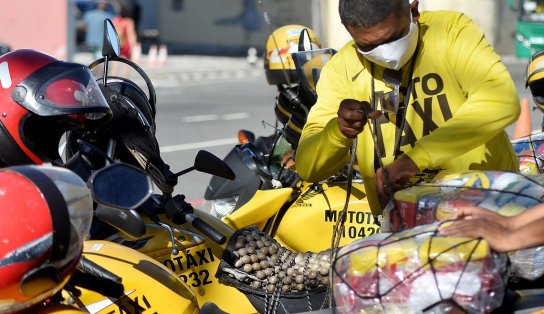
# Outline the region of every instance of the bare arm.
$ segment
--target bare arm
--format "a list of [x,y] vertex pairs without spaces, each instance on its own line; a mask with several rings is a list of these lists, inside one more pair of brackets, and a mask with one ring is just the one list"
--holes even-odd
[[544,204],[539,204],[515,216],[507,217],[501,215],[483,208],[470,206],[460,208],[457,217],[462,219],[440,227],[439,231],[442,236],[457,236],[480,237],[486,239],[494,250],[501,252],[506,252],[529,248],[537,246],[544,245]]
[[544,218],[544,203],[529,208],[517,215],[508,217],[507,216],[503,216],[493,211],[477,206],[459,206],[453,219],[461,219],[484,218],[497,222],[506,228],[514,230],[522,227],[536,220]]
[[134,22],[132,19],[128,19],[127,22],[127,39],[131,47],[133,47],[136,45],[137,41],[137,36],[135,28]]
[[485,218],[474,218],[455,221],[450,224],[446,224],[439,229],[439,233],[444,236],[465,237],[480,237],[485,239],[493,249],[499,252],[509,252],[544,245],[544,217],[529,223],[520,228],[511,230],[506,228],[495,221]]

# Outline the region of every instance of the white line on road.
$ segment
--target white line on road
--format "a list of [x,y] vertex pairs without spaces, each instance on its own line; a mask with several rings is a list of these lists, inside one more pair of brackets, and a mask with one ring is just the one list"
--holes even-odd
[[207,121],[224,120],[239,120],[248,118],[251,115],[247,112],[240,112],[238,113],[233,113],[221,115],[215,114],[198,115],[190,116],[183,117],[181,118],[182,122],[186,123],[203,122]]
[[221,117],[225,120],[236,120],[245,119],[249,117],[250,116],[248,112],[239,112],[241,113],[236,113],[226,114]]
[[226,139],[222,139],[206,141],[191,143],[175,145],[165,146],[160,147],[161,153],[165,153],[172,152],[187,150],[197,149],[216,146],[238,144],[238,138],[227,138]]
[[182,117],[182,122],[190,123],[192,122],[196,122],[211,121],[219,119],[219,116],[216,114],[209,114],[207,115],[199,115]]

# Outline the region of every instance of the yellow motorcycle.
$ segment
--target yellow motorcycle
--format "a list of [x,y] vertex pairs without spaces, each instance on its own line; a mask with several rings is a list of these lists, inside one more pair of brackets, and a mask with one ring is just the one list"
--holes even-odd
[[[331,247],[332,235],[340,214],[348,201],[348,208],[344,231],[341,236],[340,245],[344,245],[353,241],[379,232],[379,226],[369,208],[362,179],[356,178],[352,181],[351,194],[347,200],[347,175],[341,173],[325,181],[313,184],[299,180],[293,186],[267,189],[257,189],[252,197],[237,209],[234,204],[237,195],[229,197],[219,194],[231,187],[243,189],[250,189],[255,188],[247,185],[235,187],[242,182],[221,180],[214,177],[209,185],[221,184],[219,188],[211,188],[207,190],[219,191],[217,199],[209,201],[212,207],[211,212],[215,214],[231,227],[237,229],[255,225],[270,234],[283,245],[294,251],[309,251],[318,252]],[[243,159],[246,173],[256,168],[266,169],[264,160],[245,158],[245,153],[260,157],[257,147],[253,145],[242,144],[235,147],[226,160],[228,164],[233,157]],[[273,181],[272,176],[264,176],[257,173],[252,174],[263,180]],[[237,193],[234,189],[228,193]]]
[[[308,37],[303,30],[300,35],[298,52],[291,53],[299,78],[297,87],[282,90],[276,104],[277,112],[292,112],[283,129],[278,131],[271,137],[255,137],[251,132],[244,130],[239,131],[240,144],[235,146],[224,159],[237,175],[236,180],[230,181],[217,177],[212,177],[204,196],[210,211],[235,229],[256,225],[270,234],[283,245],[295,251],[312,251],[317,252],[331,247],[333,234],[342,211],[347,205],[347,215],[339,244],[342,246],[360,238],[379,233],[379,225],[368,204],[362,179],[355,176],[350,183],[351,193],[348,192],[348,177],[354,175],[343,169],[325,181],[312,184],[302,181],[295,172],[294,156],[301,130],[305,122],[307,111],[317,99],[315,88],[321,68],[335,53],[333,49],[303,50]],[[276,198],[276,206],[260,204]],[[279,110],[285,107],[290,110]]]

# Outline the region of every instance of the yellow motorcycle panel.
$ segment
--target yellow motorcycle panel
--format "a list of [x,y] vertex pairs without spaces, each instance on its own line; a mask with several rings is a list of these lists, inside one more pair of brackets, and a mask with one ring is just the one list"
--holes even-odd
[[213,302],[222,310],[228,313],[255,313],[257,312],[243,293],[236,288],[222,284],[218,280],[215,275],[219,266],[221,255],[217,253],[205,242],[191,247],[185,246],[180,249],[180,253],[176,255],[166,254],[156,257],[156,259],[176,273],[192,290],[195,294],[199,304],[203,304],[207,302]]
[[282,189],[261,190],[257,190],[255,194],[248,202],[228,216],[223,219],[224,222],[231,227],[236,230],[255,225],[262,229],[267,219],[268,219],[277,213],[284,203],[285,204],[293,192],[293,188],[280,188]]
[[[138,239],[134,239],[122,233],[118,233],[108,239],[129,246],[161,263],[172,271],[191,289],[200,305],[209,302],[215,303],[220,309],[229,313],[253,313],[257,312],[243,293],[233,287],[221,284],[215,276],[223,251],[224,247],[214,243],[200,235],[192,229],[191,224],[184,224],[179,227],[173,227],[174,238],[176,247],[179,251],[177,255],[172,254],[172,243],[168,232],[154,224],[145,216],[146,225],[146,234]],[[229,239],[234,231],[219,221],[214,217],[210,219],[209,214],[195,208],[195,215],[211,224]],[[162,221],[168,221],[164,215],[158,215]]]
[[[274,238],[284,246],[294,251],[303,252],[307,251],[318,252],[330,248],[334,228],[340,213],[345,206],[346,198],[346,182],[328,182],[319,184],[311,185],[304,191],[285,213],[279,224]],[[352,188],[347,214],[344,231],[341,236],[340,247],[359,239],[379,232],[379,226],[374,223],[374,217],[371,212],[362,182],[354,182]]]
[[83,252],[85,257],[121,277],[124,288],[125,296],[117,300],[113,300],[95,292],[83,289],[81,295],[75,303],[88,313],[138,313],[147,312],[160,314],[165,313],[199,313],[199,308],[195,295],[175,274],[158,262],[139,252],[118,244],[105,241],[85,241]]

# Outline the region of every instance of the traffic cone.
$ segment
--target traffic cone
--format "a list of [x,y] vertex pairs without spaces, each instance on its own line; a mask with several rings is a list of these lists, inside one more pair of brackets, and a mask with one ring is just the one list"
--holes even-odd
[[167,51],[167,47],[165,44],[161,44],[159,47],[158,53],[157,64],[158,67],[162,67],[166,64],[168,52]]
[[155,45],[151,45],[149,49],[148,55],[147,58],[147,63],[148,67],[152,68],[156,66],[157,60],[157,46]]
[[516,123],[516,126],[514,131],[513,138],[516,139],[530,135],[532,130],[531,123],[531,117],[529,105],[529,101],[527,98],[523,98],[520,103],[521,109],[520,115]]

